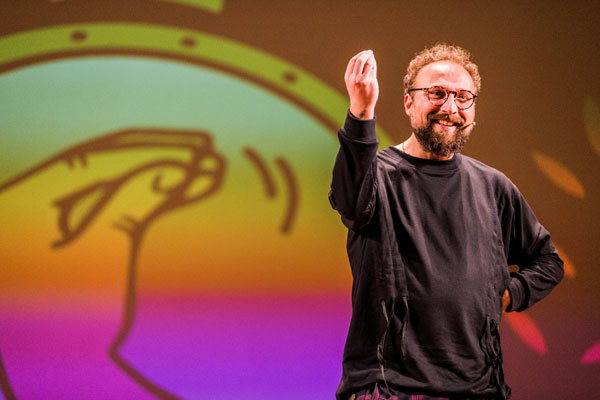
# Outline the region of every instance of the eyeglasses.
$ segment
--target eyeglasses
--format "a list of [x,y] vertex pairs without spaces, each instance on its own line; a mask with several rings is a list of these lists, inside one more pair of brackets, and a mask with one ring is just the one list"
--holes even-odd
[[457,108],[465,110],[473,106],[475,99],[478,96],[467,90],[452,91],[441,86],[433,86],[428,88],[413,88],[408,90],[408,92],[417,91],[426,91],[430,103],[439,106],[443,105],[448,99],[450,94],[454,94],[454,100]]

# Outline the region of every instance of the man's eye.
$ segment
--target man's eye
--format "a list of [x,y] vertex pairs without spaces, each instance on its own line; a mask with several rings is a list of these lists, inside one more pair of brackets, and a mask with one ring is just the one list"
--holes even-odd
[[466,102],[470,101],[473,97],[470,92],[466,91],[459,91],[456,97],[458,101],[462,102]]
[[446,96],[446,91],[440,88],[431,88],[429,91],[429,96],[433,99],[444,99]]

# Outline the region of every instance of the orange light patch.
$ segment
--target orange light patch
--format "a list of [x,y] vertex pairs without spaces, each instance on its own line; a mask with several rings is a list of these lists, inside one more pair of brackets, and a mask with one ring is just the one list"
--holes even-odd
[[564,263],[564,273],[566,277],[570,278],[574,278],[576,274],[576,270],[574,265],[572,261],[569,256],[565,253],[563,249],[555,245],[555,247]]
[[561,163],[542,153],[534,150],[532,153],[533,160],[537,166],[555,185],[571,195],[582,199],[585,195],[585,190],[579,179],[566,167]]

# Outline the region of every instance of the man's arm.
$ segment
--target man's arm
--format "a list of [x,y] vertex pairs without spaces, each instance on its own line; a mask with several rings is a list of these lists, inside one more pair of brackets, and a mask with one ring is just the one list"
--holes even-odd
[[[515,186],[512,194],[512,198],[503,215],[503,222],[504,240],[508,247],[507,258],[509,265],[515,264],[519,266],[519,271],[511,273],[511,277],[508,288],[509,294],[509,306],[507,311],[522,311],[528,308],[549,294],[562,278],[564,273],[563,263],[551,241],[549,232],[540,224],[530,207]],[[503,303],[507,302],[506,295],[503,299]]]
[[374,110],[379,91],[376,74],[377,69],[375,58],[372,51],[366,50],[355,55],[349,62],[344,76],[350,102],[350,109],[344,127],[338,131],[340,146],[333,170],[333,175],[329,197],[332,207],[341,214],[343,222],[348,228],[357,229],[369,222],[374,206],[376,178],[376,155],[378,144],[375,134]]

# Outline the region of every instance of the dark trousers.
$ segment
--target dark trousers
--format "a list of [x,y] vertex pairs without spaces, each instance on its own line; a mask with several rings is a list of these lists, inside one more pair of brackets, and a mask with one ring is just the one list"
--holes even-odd
[[384,387],[376,383],[368,388],[360,391],[351,395],[347,400],[494,400],[493,398],[477,397],[446,396],[399,392],[393,390],[391,391]]

